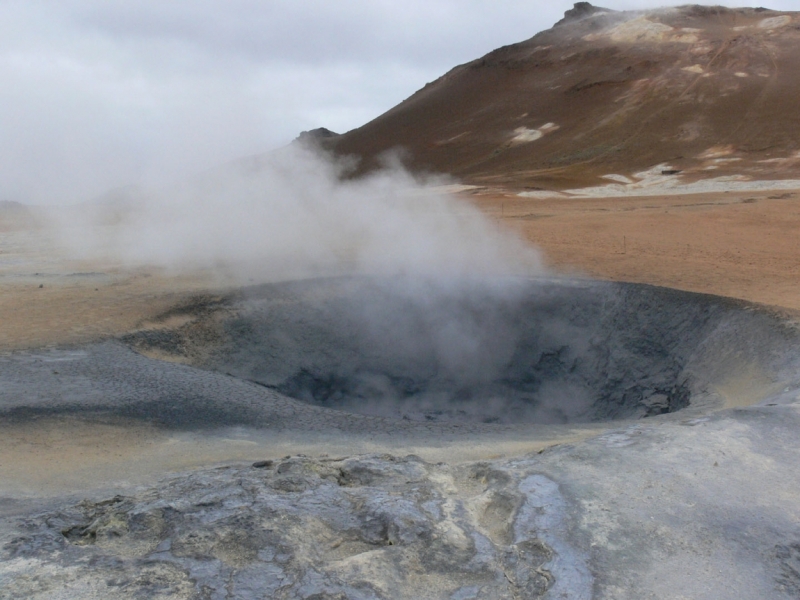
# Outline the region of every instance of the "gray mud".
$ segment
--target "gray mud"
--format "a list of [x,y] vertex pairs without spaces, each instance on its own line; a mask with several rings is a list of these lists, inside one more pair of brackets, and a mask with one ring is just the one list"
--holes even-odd
[[[501,597],[509,591],[516,597],[541,598],[556,578],[544,565],[553,559],[553,550],[532,531],[529,523],[514,524],[514,513],[526,502],[510,475],[483,465],[460,469],[426,463],[418,458],[367,457],[329,461],[292,457],[251,467],[217,469],[165,481],[161,487],[133,496],[116,496],[97,502],[85,502],[26,521],[27,532],[7,543],[4,550],[11,564],[25,565],[25,560],[44,560],[62,566],[84,563],[78,574],[84,590],[96,595],[114,589],[118,597],[299,598],[421,598],[481,589],[484,596]],[[41,594],[72,583],[60,573],[46,576],[34,573],[30,578],[17,577],[4,588],[8,594]],[[448,491],[458,481],[474,491],[466,498],[452,498]],[[476,515],[471,509],[472,495],[484,505]]]
[[[517,280],[431,288],[429,284],[344,278],[269,285],[246,290],[243,296],[210,307],[198,302],[186,308],[217,320],[217,332],[197,367],[150,359],[115,341],[82,348],[19,353],[0,358],[0,416],[13,422],[58,415],[88,415],[140,419],[164,428],[191,430],[241,426],[286,430],[386,433],[405,436],[433,432],[469,435],[481,432],[535,430],[537,425],[574,424],[652,417],[691,409],[691,415],[725,405],[727,384],[745,371],[768,383],[762,392],[798,384],[798,330],[775,316],[737,301],[640,285],[558,280]],[[190,323],[174,331],[148,330],[125,337],[128,346],[180,355],[181,348],[205,342],[207,329]]]
[[429,463],[413,456],[377,455],[333,458],[300,456],[179,473],[137,492],[60,502],[0,521],[0,598],[133,598],[434,599],[551,598],[637,600],[644,598],[763,598],[790,599],[800,594],[800,509],[798,504],[800,404],[731,410],[684,422],[626,426],[578,444],[565,444],[537,454],[459,465]]
[[225,341],[202,366],[248,380],[310,404],[354,413],[423,422],[568,424],[648,417],[679,411],[712,391],[722,380],[744,365],[773,374],[795,372],[783,363],[798,338],[797,332],[739,302],[641,285],[549,280],[504,280],[455,283],[372,279],[335,279],[253,287],[233,306],[234,315],[223,322]]
[[[200,438],[240,444],[237,462],[174,472],[158,463],[151,479],[126,482],[125,457],[114,463],[121,472],[92,487],[36,493],[23,474],[0,482],[0,598],[284,598],[288,599],[491,598],[796,598],[800,592],[800,336],[795,325],[763,309],[724,299],[637,285],[553,280],[452,283],[335,279],[260,286],[220,303],[194,302],[167,316],[193,316],[177,328],[145,330],[121,340],[81,347],[21,352],[0,357],[0,422],[7,432],[35,435],[37,423],[83,422],[88,436],[94,423],[140,423],[169,434],[163,446],[199,452]],[[193,362],[195,366],[151,359],[131,348]],[[278,456],[288,439],[308,455]]]

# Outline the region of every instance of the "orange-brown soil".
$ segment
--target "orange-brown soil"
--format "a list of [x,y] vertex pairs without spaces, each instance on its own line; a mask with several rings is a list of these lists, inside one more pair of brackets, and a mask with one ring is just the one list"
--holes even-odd
[[0,347],[34,347],[62,343],[79,343],[119,334],[134,328],[143,319],[154,316],[182,299],[180,291],[184,287],[180,281],[151,283],[141,275],[130,275],[113,284],[102,286],[95,290],[94,284],[80,284],[65,286],[46,286],[43,290],[34,284],[15,286],[3,286],[0,303],[3,319],[0,329]]
[[[800,312],[800,190],[796,191],[742,192],[615,198],[526,198],[498,192],[472,196],[470,200],[501,225],[517,232],[543,250],[546,263],[555,272],[651,284],[742,299]],[[87,342],[121,334],[135,329],[195,294],[221,290],[229,285],[207,274],[169,275],[153,269],[128,270],[97,264],[65,264],[41,253],[33,253],[37,233],[29,230],[30,244],[13,255],[25,264],[0,279],[0,350],[5,350]],[[97,270],[102,276],[70,276],[70,274]],[[35,276],[35,272],[47,268],[53,274],[49,277]]]
[[100,281],[93,280],[57,281],[47,280],[43,285],[32,279],[10,282],[6,276],[0,284],[0,351],[68,344],[80,344],[119,335],[137,328],[144,322],[161,314],[195,294],[203,292],[214,285],[209,278],[201,275],[183,276],[167,276],[143,269],[131,271],[116,268],[113,276]]
[[543,250],[547,263],[556,271],[577,273],[600,278],[645,283],[737,298],[800,311],[800,191],[726,193],[614,198],[565,198],[535,199],[499,194],[475,196],[476,204],[503,225],[517,231]]

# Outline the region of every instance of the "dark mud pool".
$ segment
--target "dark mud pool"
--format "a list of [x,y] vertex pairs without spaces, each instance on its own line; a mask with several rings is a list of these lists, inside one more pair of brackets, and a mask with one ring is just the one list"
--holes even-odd
[[318,406],[355,413],[413,421],[518,424],[568,424],[648,417],[679,411],[695,401],[708,401],[716,388],[745,365],[765,373],[785,372],[797,343],[797,333],[778,319],[736,301],[642,285],[561,280],[426,281],[346,278],[316,280],[251,288],[234,303],[231,315],[223,321],[223,341],[201,366],[263,385],[284,395]]

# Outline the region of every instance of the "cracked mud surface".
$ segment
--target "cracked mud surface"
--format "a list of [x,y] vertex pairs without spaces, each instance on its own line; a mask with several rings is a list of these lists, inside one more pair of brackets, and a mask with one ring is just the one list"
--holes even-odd
[[800,422],[800,405],[794,400],[785,404],[724,411],[713,416],[673,423],[629,425],[577,444],[566,444],[519,458],[457,464],[431,463],[414,456],[370,455],[332,458],[296,456],[180,473],[131,494],[101,496],[80,502],[52,499],[48,505],[3,519],[1,529],[0,598],[139,598],[633,598],[795,598],[798,587],[799,507],[796,432]]
[[[541,597],[552,585],[555,577],[543,566],[553,560],[553,550],[532,531],[531,522],[513,517],[528,499],[518,491],[511,475],[483,464],[459,469],[426,463],[415,457],[370,456],[340,460],[316,460],[295,456],[261,467],[229,467],[197,473],[192,478],[174,478],[158,488],[132,497],[117,496],[100,502],[87,502],[24,522],[25,533],[5,545],[12,570],[16,564],[20,574],[4,593],[46,597],[53,589],[78,587],[95,594],[114,592],[116,597],[298,598],[385,598],[406,597],[472,597],[479,590],[482,597]],[[21,575],[42,562],[51,565],[29,579]],[[458,487],[468,488],[468,494],[454,494]]]
[[[602,355],[551,339],[536,341],[526,359],[533,382],[504,365],[482,390],[535,405],[549,376],[560,372],[581,389],[604,392],[590,398],[616,401],[616,421],[588,424],[598,413],[571,415],[560,424],[485,422],[492,414],[395,413],[365,414],[330,409],[366,395],[363,373],[387,368],[363,361],[362,339],[332,338],[354,352],[347,359],[321,351],[309,365],[283,341],[274,348],[293,360],[258,365],[225,347],[233,337],[251,352],[260,345],[236,333],[238,325],[269,332],[270,294],[231,303],[204,317],[184,301],[194,294],[221,293],[222,282],[201,274],[178,280],[119,270],[112,264],[66,265],[56,248],[3,213],[0,347],[29,351],[0,356],[0,598],[440,598],[779,599],[800,597],[800,428],[800,386],[796,329],[752,307],[711,299],[704,306],[681,294],[682,309],[642,300],[591,333],[626,356],[606,371],[625,371],[600,387]],[[471,169],[482,210],[542,246],[550,264],[598,276],[729,296],[798,310],[797,191],[773,190],[798,177],[797,139],[775,115],[796,111],[797,17],[691,6],[599,33],[575,23],[577,54],[554,33],[492,53],[429,87],[421,99],[443,98],[448,120],[436,122],[418,97],[354,134],[370,146],[403,138],[447,172]],[[703,194],[639,198],[549,198],[553,190],[604,183],[602,193],[663,161],[652,152],[685,157],[656,171]],[[413,397],[422,386],[461,400],[452,377],[412,370],[411,384],[403,388],[404,374],[390,373],[391,397]],[[698,37],[667,49],[661,39],[623,47],[626,35],[660,35]],[[500,130],[495,117],[473,127],[482,102],[513,125]],[[662,333],[658,345],[624,333],[630,324]],[[689,406],[666,414],[674,388],[689,389]],[[548,315],[569,325],[570,307],[555,303]],[[572,63],[566,78],[529,77]],[[140,327],[144,330],[125,342],[95,343]],[[586,123],[593,130],[576,153],[573,140]],[[597,308],[589,302],[573,312],[591,322]],[[607,108],[627,114],[628,126],[607,118]],[[527,145],[506,143],[521,131],[533,135]],[[531,170],[531,143],[544,163]],[[713,138],[731,140],[730,148],[711,146]]]

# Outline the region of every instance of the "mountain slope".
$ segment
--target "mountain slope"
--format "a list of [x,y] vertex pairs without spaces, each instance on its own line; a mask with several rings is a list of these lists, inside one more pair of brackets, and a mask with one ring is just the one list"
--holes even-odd
[[800,14],[754,9],[691,6],[640,12],[615,12],[579,3],[556,26],[520,43],[500,48],[473,62],[458,66],[375,120],[345,134],[322,142],[337,154],[361,156],[363,170],[375,165],[381,153],[401,146],[412,168],[453,174],[469,184],[560,189],[595,184],[606,174],[629,175],[661,164],[683,172],[682,178],[734,175],[759,179],[797,177],[800,165]]

